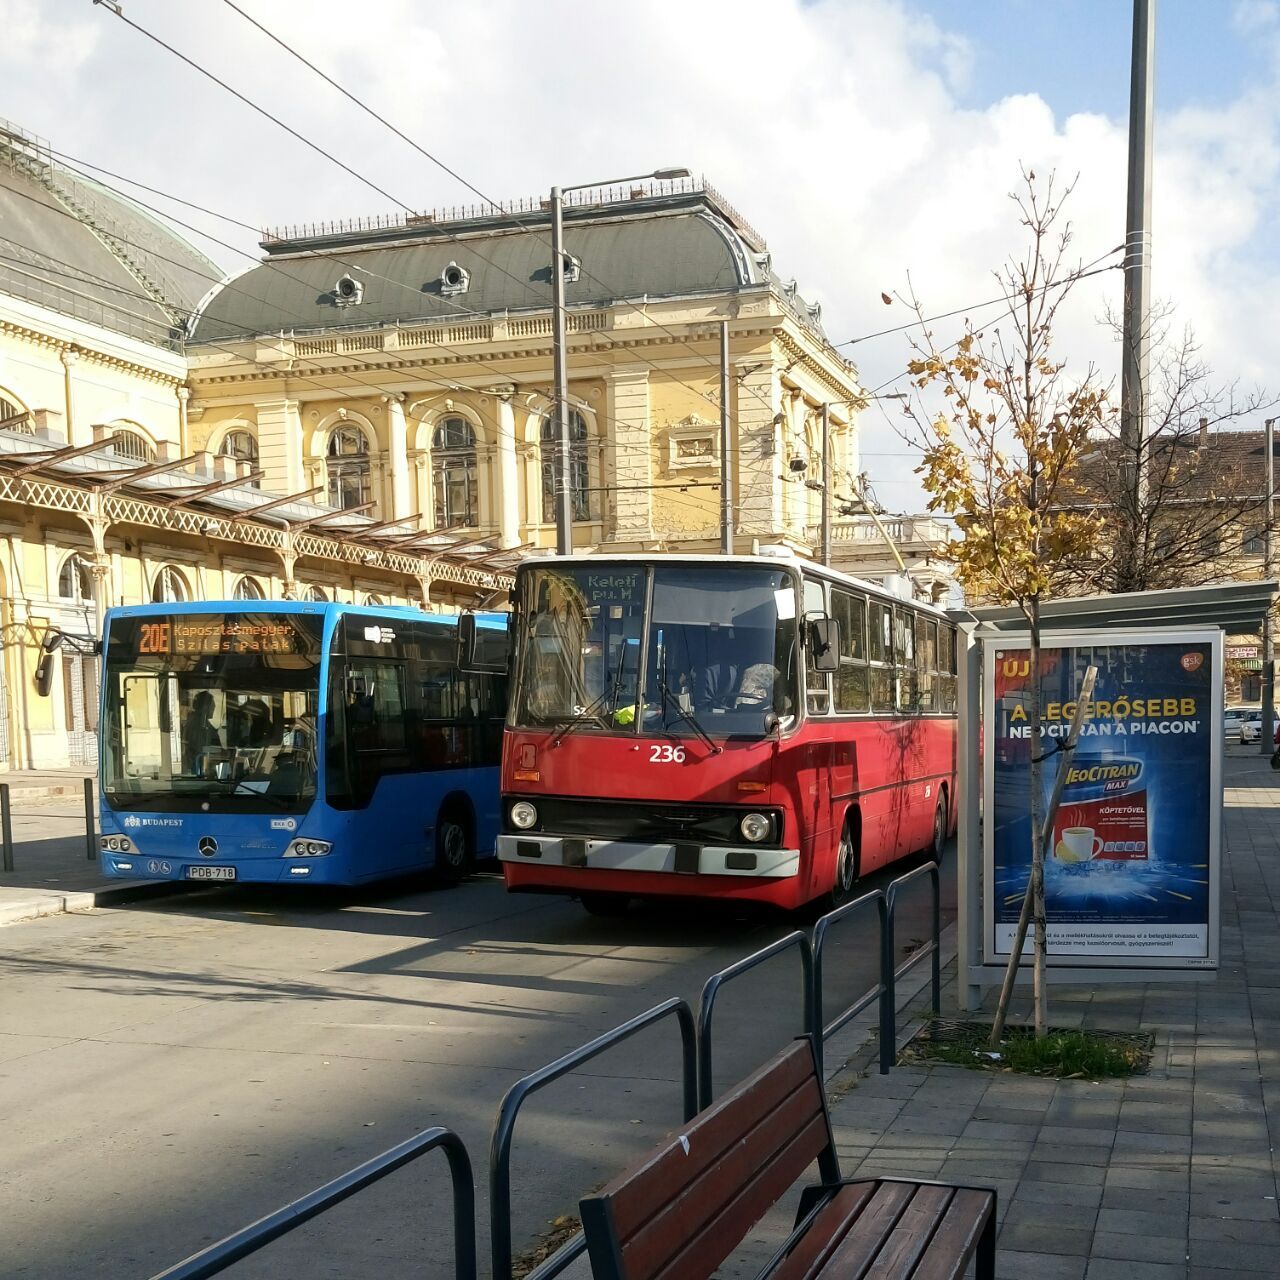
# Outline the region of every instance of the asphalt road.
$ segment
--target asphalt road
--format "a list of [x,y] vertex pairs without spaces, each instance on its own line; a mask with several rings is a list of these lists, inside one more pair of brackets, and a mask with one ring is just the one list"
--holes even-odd
[[[36,1280],[147,1277],[429,1125],[445,1123],[462,1133],[476,1167],[483,1274],[487,1257],[487,1147],[498,1100],[515,1079],[673,994],[695,1001],[706,976],[795,927],[795,919],[653,905],[615,921],[596,920],[564,899],[507,895],[498,876],[486,873],[451,891],[407,886],[357,893],[206,889],[144,905],[34,921],[0,929],[0,1276]],[[576,1205],[577,1197],[656,1141],[679,1116],[679,1056],[674,1024],[668,1022],[537,1095],[518,1123],[513,1170],[517,1248]],[[429,1155],[226,1273],[233,1278],[376,1275],[382,1280],[450,1274],[448,1176]],[[717,1009],[717,1074],[726,1084],[768,1057],[801,1027],[799,965],[793,952],[725,989]],[[872,985],[876,969],[876,930],[853,923],[839,927],[827,965],[830,1008]],[[899,951],[928,935],[928,889],[923,879],[905,890],[899,910]],[[944,865],[944,923],[954,915],[954,855]]]

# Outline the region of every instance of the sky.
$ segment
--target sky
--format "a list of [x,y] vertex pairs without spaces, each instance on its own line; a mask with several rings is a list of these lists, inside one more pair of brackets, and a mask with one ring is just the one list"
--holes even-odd
[[[865,387],[898,390],[910,351],[905,333],[866,337],[909,320],[901,302],[882,303],[912,286],[931,314],[966,308],[994,296],[993,271],[1023,246],[1011,200],[1021,165],[1075,186],[1066,208],[1078,261],[1104,260],[1124,239],[1131,7],[1122,0],[634,0],[587,5],[578,0],[363,0],[235,0],[485,194],[503,199],[680,164],[705,175],[768,239],[776,270],[822,304],[826,332],[857,364]],[[1274,302],[1280,286],[1280,0],[1159,0],[1157,15],[1153,291],[1179,327],[1190,326],[1220,381],[1277,386]],[[0,0],[0,115],[68,154],[258,227],[395,212],[392,202],[284,132],[91,0]],[[269,42],[224,1],[123,0],[124,15],[206,67],[404,204],[420,210],[474,201],[474,195]],[[1080,284],[1062,311],[1057,352],[1076,366],[1092,361],[1118,382],[1118,349],[1102,317],[1121,300],[1117,270]],[[878,401],[862,419],[862,466],[888,510],[922,509],[912,453],[895,430],[894,401]],[[257,246],[248,232],[172,205],[173,212],[239,248],[196,242],[229,271],[242,269]],[[960,335],[964,313],[934,326],[940,343]]]

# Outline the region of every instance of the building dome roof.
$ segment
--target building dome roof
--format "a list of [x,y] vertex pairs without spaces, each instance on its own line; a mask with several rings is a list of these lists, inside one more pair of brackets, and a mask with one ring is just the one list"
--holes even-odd
[[[549,213],[535,206],[526,211],[447,218],[410,218],[396,224],[322,228],[265,239],[265,261],[218,287],[205,302],[192,328],[192,341],[197,344],[274,333],[392,325],[473,315],[548,309],[552,304]],[[613,300],[721,293],[772,281],[764,247],[756,235],[704,189],[565,208],[564,246],[579,267],[566,278],[566,302],[569,307],[607,304]]]
[[86,177],[56,164],[45,146],[19,130],[0,121],[0,223],[6,230],[0,254],[0,292],[143,341],[175,349],[181,345],[184,325],[202,297],[225,273],[174,231],[130,201]]

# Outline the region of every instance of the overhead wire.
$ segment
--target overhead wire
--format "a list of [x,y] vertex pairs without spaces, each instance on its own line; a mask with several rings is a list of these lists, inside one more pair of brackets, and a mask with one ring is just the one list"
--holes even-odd
[[[338,164],[342,168],[410,213],[414,212],[407,204],[392,196],[333,157],[321,147],[307,139],[297,131],[286,125],[276,117],[252,101],[245,95],[233,89],[218,77],[140,25],[124,17],[119,8],[111,4],[106,4],[107,9],[131,27],[178,57],[184,62],[227,90],[240,100],[267,118],[278,124],[293,136],[303,141],[315,151]],[[703,355],[694,348],[685,337],[666,326],[649,314],[648,310],[627,299],[617,299],[618,302],[645,316],[648,321],[713,369],[719,370],[718,363]],[[459,177],[460,181],[494,209],[511,218],[526,231],[533,230],[524,221],[465,180]],[[279,38],[266,31],[264,27],[235,6],[231,6],[244,18],[273,39],[277,44],[286,49],[315,72],[334,84],[331,78],[326,76]],[[466,249],[482,261],[523,288],[533,296],[540,296],[529,288],[528,282],[520,279],[477,251],[469,242]],[[718,406],[718,401],[714,395],[678,379],[674,379],[712,406]],[[739,385],[766,407],[771,408],[770,404],[758,390],[740,383]],[[416,148],[427,158],[453,176],[458,177],[452,170],[424,149]],[[607,290],[611,287],[595,276],[586,268],[579,264],[581,274]],[[638,352],[632,351],[633,356],[657,371],[670,373]],[[458,237],[445,232],[444,237],[456,243],[460,242]],[[620,345],[606,335],[601,335],[613,346]],[[394,129],[388,122],[382,121],[388,127]],[[540,237],[546,243],[545,237]]]

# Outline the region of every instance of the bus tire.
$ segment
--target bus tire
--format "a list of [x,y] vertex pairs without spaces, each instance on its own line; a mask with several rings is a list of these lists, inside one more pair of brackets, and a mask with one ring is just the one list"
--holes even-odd
[[846,817],[837,851],[833,885],[821,902],[826,910],[833,910],[852,898],[860,877],[860,815],[852,810]]
[[935,812],[931,842],[928,848],[929,858],[940,865],[943,859],[948,833],[948,799],[946,789],[941,788]]
[[474,863],[474,852],[468,816],[460,805],[454,804],[441,810],[435,829],[435,849],[434,874],[437,881],[444,886],[455,886],[472,871]]
[[617,918],[625,915],[631,906],[628,895],[603,892],[588,892],[580,895],[580,900],[583,907],[590,915],[603,918]]

